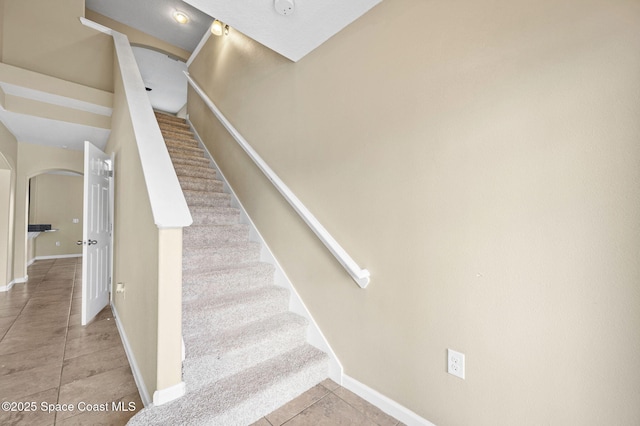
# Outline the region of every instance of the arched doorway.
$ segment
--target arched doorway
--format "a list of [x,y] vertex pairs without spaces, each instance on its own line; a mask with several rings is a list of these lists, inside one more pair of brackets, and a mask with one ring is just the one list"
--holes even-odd
[[75,243],[82,238],[83,175],[74,171],[62,170],[51,170],[34,176],[29,179],[27,201],[28,226],[41,225],[50,225],[52,229],[44,232],[36,233],[29,231],[27,245],[27,265],[38,259],[47,259],[71,257],[81,257],[82,249]]

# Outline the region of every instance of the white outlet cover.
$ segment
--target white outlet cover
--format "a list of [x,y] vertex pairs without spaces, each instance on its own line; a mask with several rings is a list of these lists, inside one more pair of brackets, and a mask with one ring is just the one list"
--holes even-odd
[[464,354],[451,349],[447,349],[447,372],[464,380],[465,378],[465,356]]

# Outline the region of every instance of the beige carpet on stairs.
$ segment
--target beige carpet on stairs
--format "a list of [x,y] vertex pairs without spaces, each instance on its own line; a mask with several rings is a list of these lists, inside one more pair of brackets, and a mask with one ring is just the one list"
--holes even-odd
[[130,420],[129,425],[249,425],[325,379],[328,373],[328,356],[305,341],[307,320],[288,311],[289,291],[274,284],[274,267],[260,261],[260,245],[249,240],[249,226],[240,222],[240,210],[231,206],[231,195],[223,192],[223,185],[185,120],[165,114],[155,113],[194,221],[193,225],[183,230],[183,333],[186,349],[186,358],[183,364],[183,379],[188,393],[178,400],[156,407],[147,407]]

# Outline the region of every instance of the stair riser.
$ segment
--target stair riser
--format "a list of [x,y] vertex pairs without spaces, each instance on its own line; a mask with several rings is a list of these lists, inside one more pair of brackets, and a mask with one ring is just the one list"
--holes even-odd
[[168,116],[165,114],[156,114],[156,118],[160,126],[174,127],[185,128],[189,129],[190,128],[185,119],[173,116]]
[[178,165],[174,164],[174,168],[178,177],[195,177],[207,179],[217,179],[217,174],[215,170],[210,168],[193,166],[185,165]]
[[195,140],[191,139],[192,140],[172,138],[165,136],[165,144],[169,147],[178,149],[183,148],[189,149],[200,148],[199,144]]
[[254,267],[237,269],[226,269],[204,273],[203,272],[183,274],[183,300],[186,301],[209,298],[217,298],[223,295],[231,293],[250,290],[273,285],[274,268],[270,265],[266,264],[260,264]]
[[191,211],[192,216],[194,225],[224,225],[237,224],[239,221],[240,215],[239,211],[235,211],[231,210],[228,212],[217,214],[211,214],[203,212],[197,212]]
[[187,274],[192,271],[205,272],[239,265],[258,261],[260,256],[259,248],[250,247],[237,250],[221,250],[214,253],[204,254],[193,254],[185,253],[183,257],[183,274]]
[[194,312],[184,309],[183,318],[183,334],[185,337],[210,332],[220,332],[245,325],[251,322],[263,320],[273,315],[285,312],[288,307],[288,296],[280,295],[272,295],[259,300],[252,300],[245,303],[238,303],[232,306],[214,307],[207,310],[198,311]]
[[200,153],[189,152],[185,152],[175,149],[170,146],[167,146],[168,151],[173,162],[178,161],[184,161],[189,160],[194,161],[198,161],[200,162],[206,160],[208,163],[209,159],[205,157],[203,149]]
[[185,139],[193,139],[193,132],[189,129],[172,126],[160,126],[162,134],[165,138],[170,137],[168,138]]
[[197,389],[210,383],[212,376],[219,380],[231,376],[246,368],[250,368],[273,357],[283,354],[303,344],[306,336],[306,324],[292,329],[286,329],[281,332],[267,335],[263,341],[255,342],[249,346],[237,348],[235,350],[220,354],[214,353],[198,358],[189,357],[189,342],[185,340],[187,359],[184,364],[184,380],[191,389]]
[[195,156],[198,157],[204,157],[204,150],[201,148],[187,146],[183,146],[167,145],[167,148],[171,156],[175,155],[181,157]]
[[230,194],[218,192],[199,192],[185,191],[184,194],[186,200],[189,207],[230,207]]
[[204,157],[195,157],[191,156],[187,157],[181,157],[171,156],[171,159],[174,166],[178,165],[183,166],[206,167],[210,167],[210,160]]
[[186,120],[179,118],[173,118],[157,117],[158,122],[161,127],[174,128],[190,129],[190,126],[186,122]]
[[210,179],[195,178],[187,177],[182,177],[178,176],[178,179],[183,190],[209,191],[216,192],[223,192],[223,184],[221,181]]
[[229,225],[225,226],[218,226],[196,227],[192,226],[184,229],[183,234],[183,242],[184,246],[190,246],[195,247],[216,245],[217,244],[247,242],[249,237],[248,226],[244,225]]

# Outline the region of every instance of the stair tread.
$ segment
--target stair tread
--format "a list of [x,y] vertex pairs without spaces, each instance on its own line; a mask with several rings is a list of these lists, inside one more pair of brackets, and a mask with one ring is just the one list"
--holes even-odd
[[185,397],[161,406],[142,410],[130,420],[129,425],[204,424],[245,425],[252,423],[326,378],[319,370],[326,370],[327,355],[307,343],[250,368],[201,388]]
[[184,379],[189,387],[196,388],[206,384],[210,377],[214,377],[218,380],[236,373],[244,368],[248,368],[293,349],[305,343],[305,334],[308,321],[302,317],[290,312],[286,312],[272,316],[261,321],[257,321],[215,335],[207,334],[192,336],[185,340],[187,356],[184,365]]
[[207,254],[228,250],[241,250],[246,249],[259,250],[261,246],[259,243],[251,241],[244,241],[240,242],[230,242],[214,246],[203,246],[185,247],[184,252],[186,256],[209,255]]
[[306,327],[309,323],[304,317],[288,311],[286,312],[277,314],[261,321],[257,321],[219,333],[208,333],[205,337],[201,336],[197,338],[186,339],[185,343],[187,347],[187,360],[212,354],[216,356],[222,353],[227,353],[235,351],[241,346],[249,346],[255,343],[269,338],[272,334],[286,333],[293,330]]
[[264,300],[270,297],[276,298],[289,296],[288,290],[274,285],[262,288],[256,290],[242,291],[226,294],[221,296],[214,301],[208,300],[204,300],[188,301],[183,304],[188,305],[189,310],[196,314],[203,312],[208,312],[222,310],[237,307],[238,305],[249,304],[254,301]]

